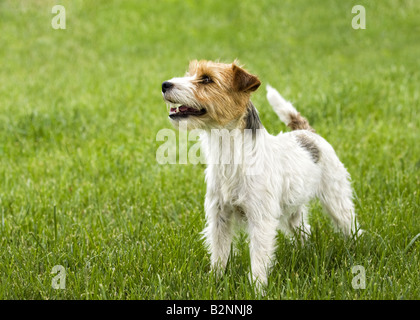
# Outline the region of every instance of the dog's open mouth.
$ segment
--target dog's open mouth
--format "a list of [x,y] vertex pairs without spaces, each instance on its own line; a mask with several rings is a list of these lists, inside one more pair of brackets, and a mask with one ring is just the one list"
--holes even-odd
[[207,112],[204,108],[200,109],[189,107],[185,105],[180,105],[182,106],[175,107],[171,107],[169,113],[169,117],[172,119],[179,117],[198,116],[203,115]]

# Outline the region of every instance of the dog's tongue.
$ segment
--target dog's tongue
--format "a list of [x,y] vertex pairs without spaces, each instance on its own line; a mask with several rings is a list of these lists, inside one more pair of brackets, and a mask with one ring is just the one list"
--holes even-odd
[[[178,109],[179,112],[185,112],[189,110],[190,110],[190,108],[186,106],[182,105],[184,106],[180,106]],[[170,110],[170,112],[176,112],[177,110],[177,108],[175,108],[171,107]]]

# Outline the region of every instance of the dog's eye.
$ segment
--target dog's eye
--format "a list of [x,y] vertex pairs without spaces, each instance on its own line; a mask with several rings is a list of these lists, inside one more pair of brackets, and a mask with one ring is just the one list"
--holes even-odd
[[201,82],[207,84],[212,82],[212,80],[209,76],[205,75],[204,74],[201,78]]

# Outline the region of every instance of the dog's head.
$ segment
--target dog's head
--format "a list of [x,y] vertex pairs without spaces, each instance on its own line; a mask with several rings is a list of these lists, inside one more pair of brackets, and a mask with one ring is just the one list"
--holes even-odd
[[180,121],[187,120],[187,125],[188,129],[199,128],[203,129],[214,128],[231,128],[240,126],[246,113],[251,93],[257,89],[261,83],[257,77],[249,73],[235,63],[227,64],[208,61],[197,61],[195,60],[190,62],[189,69],[185,76],[176,78],[163,82],[162,87],[162,94],[164,99],[170,106],[169,116],[173,124],[177,127]]

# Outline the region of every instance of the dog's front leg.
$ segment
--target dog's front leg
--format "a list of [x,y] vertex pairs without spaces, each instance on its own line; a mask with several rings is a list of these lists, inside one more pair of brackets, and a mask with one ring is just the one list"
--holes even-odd
[[206,221],[206,227],[203,232],[203,234],[211,256],[211,268],[218,273],[222,272],[225,268],[229,257],[232,240],[232,227],[231,229],[232,221],[232,209],[222,205],[218,198],[208,194],[205,201]]
[[277,206],[270,206],[268,202],[266,203],[256,203],[248,208],[245,213],[247,217],[248,225],[248,230],[250,242],[250,255],[251,263],[252,279],[256,284],[259,289],[262,285],[266,285],[268,276],[273,260],[276,247],[276,240],[278,224],[278,221],[273,213],[281,209]]

